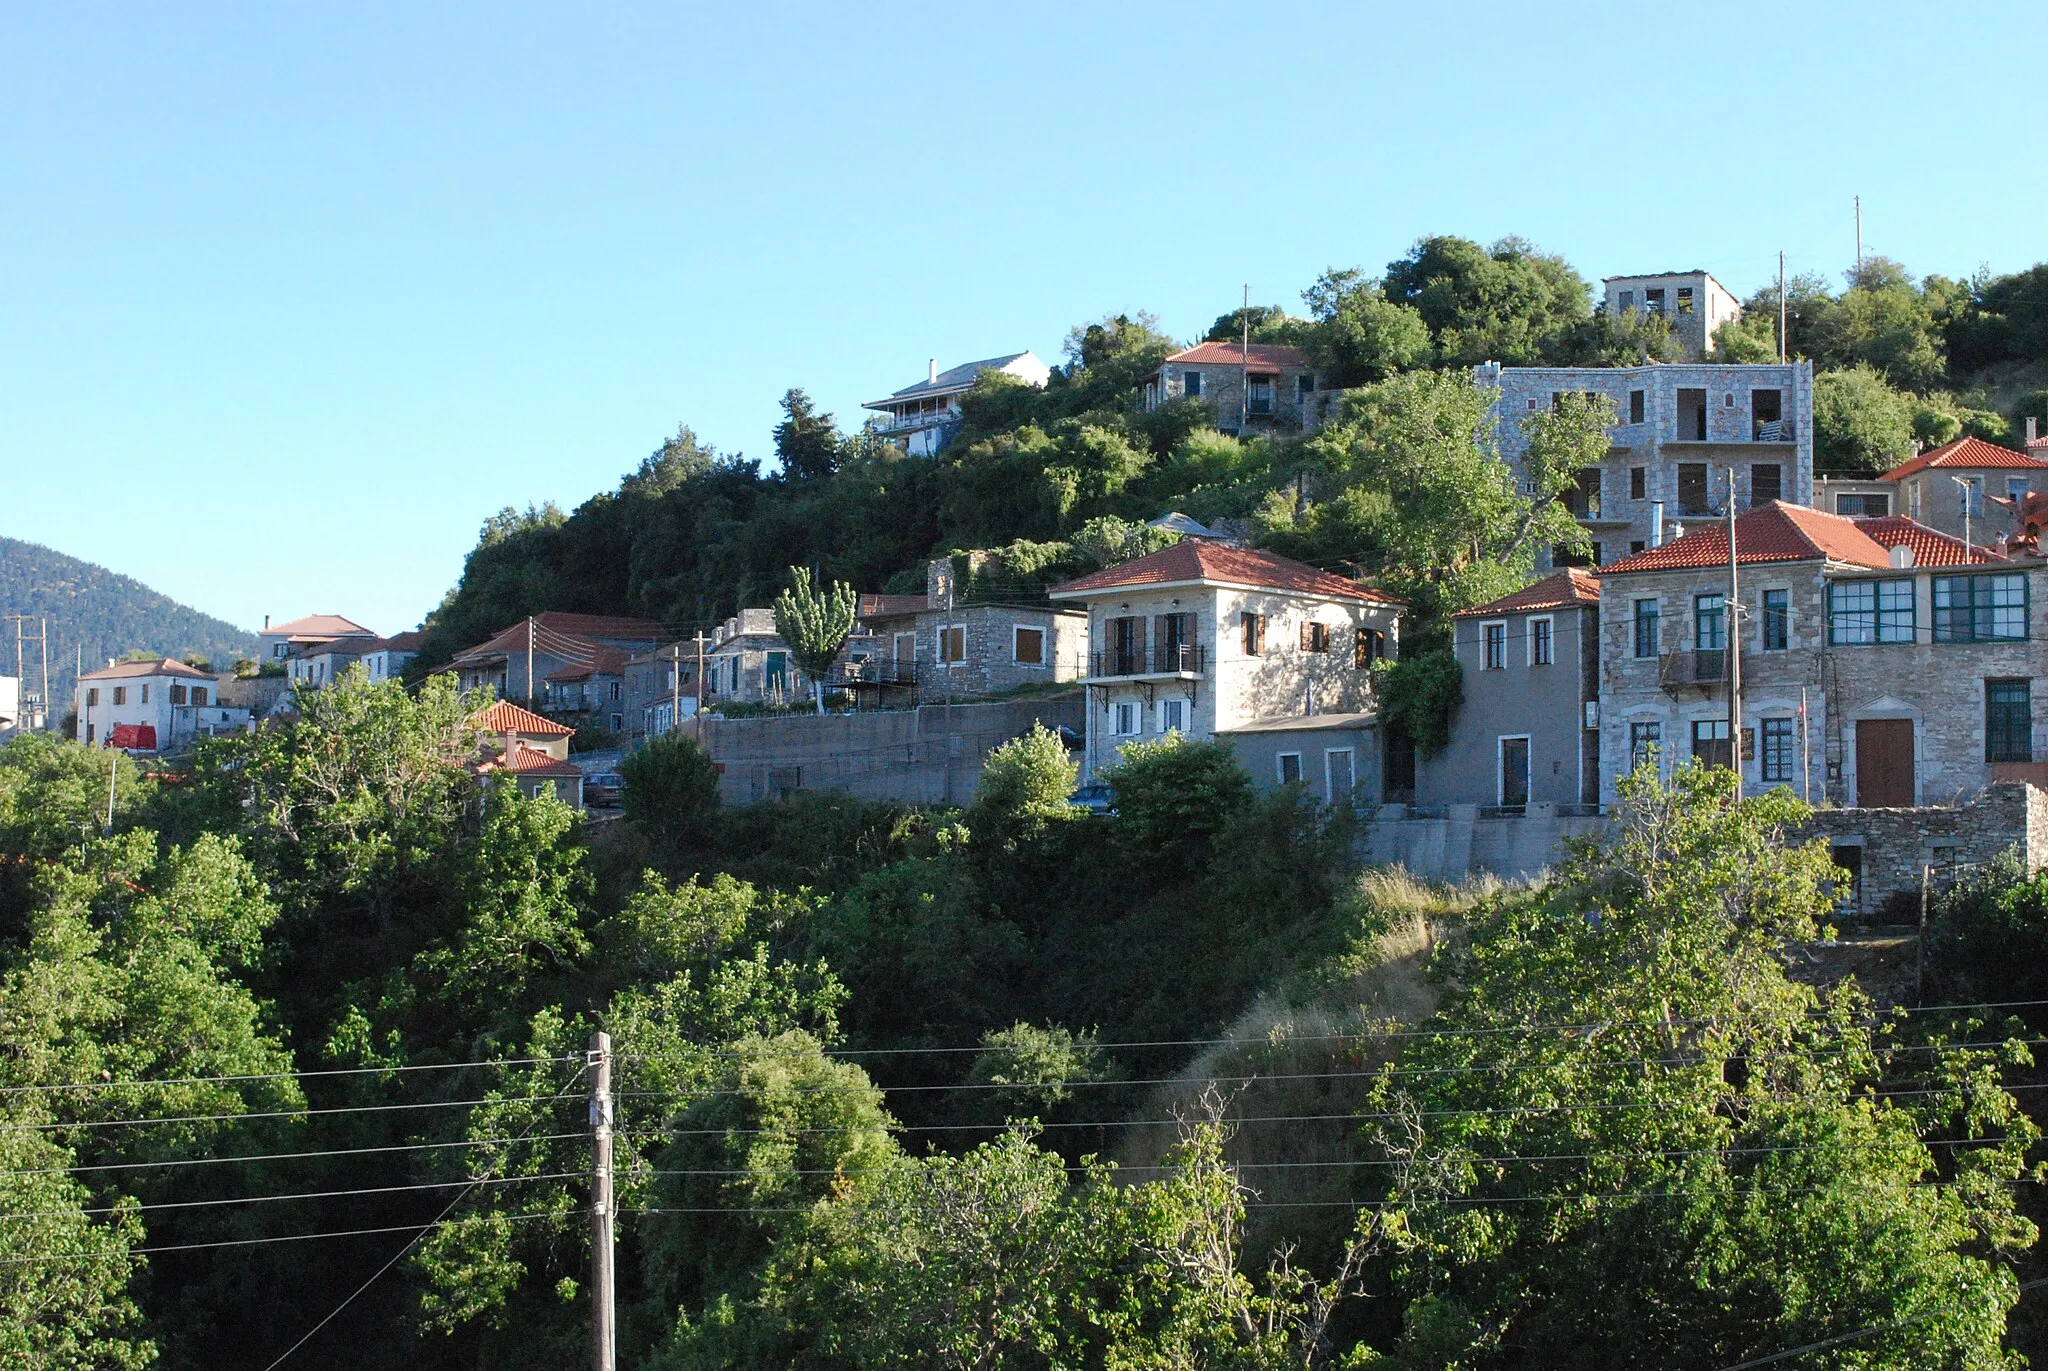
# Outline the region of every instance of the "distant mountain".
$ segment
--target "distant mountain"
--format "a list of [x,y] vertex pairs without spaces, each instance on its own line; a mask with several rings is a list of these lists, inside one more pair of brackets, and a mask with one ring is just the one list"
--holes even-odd
[[[225,671],[237,658],[254,656],[258,643],[253,633],[183,605],[129,577],[33,543],[0,537],[0,615],[25,614],[48,618],[52,723],[59,722],[70,708],[75,665],[81,655],[88,671],[105,665],[108,658],[143,651],[181,659],[193,653]],[[15,624],[0,619],[0,675],[15,673]],[[24,674],[30,691],[41,686],[36,644],[30,642],[23,649]],[[39,627],[32,619],[23,630],[33,639]]]

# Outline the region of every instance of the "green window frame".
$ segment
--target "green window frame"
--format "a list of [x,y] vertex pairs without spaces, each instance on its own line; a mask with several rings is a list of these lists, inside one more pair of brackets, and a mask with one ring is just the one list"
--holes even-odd
[[1915,640],[1914,582],[1909,577],[1893,580],[1836,581],[1828,586],[1829,638],[1830,645],[1860,645],[1909,643]]
[[1761,722],[1761,737],[1760,778],[1767,783],[1788,783],[1792,782],[1796,755],[1796,720],[1789,717],[1764,718]]
[[1631,770],[1641,767],[1646,761],[1653,762],[1660,752],[1662,745],[1661,721],[1636,721],[1629,724]]
[[1694,598],[1695,630],[1695,648],[1699,651],[1724,651],[1727,645],[1727,619],[1725,595],[1715,592],[1698,594]]
[[2002,573],[1961,576],[1940,576],[1932,578],[1933,623],[1932,636],[1935,642],[2025,641],[2028,637],[2029,589],[2025,573]]
[[1655,658],[1659,652],[1659,633],[1660,605],[1657,599],[1639,599],[1634,602],[1634,656],[1638,658]]
[[1790,590],[1781,588],[1766,590],[1763,595],[1762,646],[1763,651],[1781,651],[1789,648]]
[[1985,731],[1987,763],[2032,762],[2031,681],[2023,679],[1985,680]]

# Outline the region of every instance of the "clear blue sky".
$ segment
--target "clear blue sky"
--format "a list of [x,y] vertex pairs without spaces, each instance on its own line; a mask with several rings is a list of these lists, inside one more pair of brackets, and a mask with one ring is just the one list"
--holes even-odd
[[1851,195],[1863,196],[1866,245],[1923,272],[2011,271],[2048,256],[2048,177],[2042,176],[2048,5],[1719,5],[960,5],[40,5],[4,0],[0,39],[0,531],[97,561],[244,626],[314,611],[343,611],[387,633],[414,624],[451,585],[483,519],[504,504],[576,503],[611,485],[682,421],[723,449],[767,456],[780,393],[799,384],[841,417],[940,364],[1027,347],[1053,362],[1069,325],[1110,311],[1150,309],[1174,335],[1195,336],[1250,283],[1256,301],[1289,303],[1327,265],[1381,267],[1423,233],[1522,234],[1598,276],[1700,265],[1744,295],[1776,269],[1841,271],[1853,254]]

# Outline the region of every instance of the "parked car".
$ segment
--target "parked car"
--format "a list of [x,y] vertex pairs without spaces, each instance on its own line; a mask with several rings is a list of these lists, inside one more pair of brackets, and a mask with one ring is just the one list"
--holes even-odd
[[1069,804],[1086,810],[1092,814],[1111,815],[1115,813],[1113,789],[1108,784],[1095,783],[1080,787],[1069,796]]
[[609,808],[618,807],[621,803],[624,786],[623,776],[615,772],[601,772],[585,776],[583,790],[585,805],[593,807]]

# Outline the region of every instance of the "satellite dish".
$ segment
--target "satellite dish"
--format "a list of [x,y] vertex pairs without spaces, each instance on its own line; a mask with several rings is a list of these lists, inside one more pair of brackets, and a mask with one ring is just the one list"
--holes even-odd
[[1911,569],[1915,564],[1915,557],[1911,545],[1901,543],[1892,547],[1889,552],[1889,564],[1894,569]]

